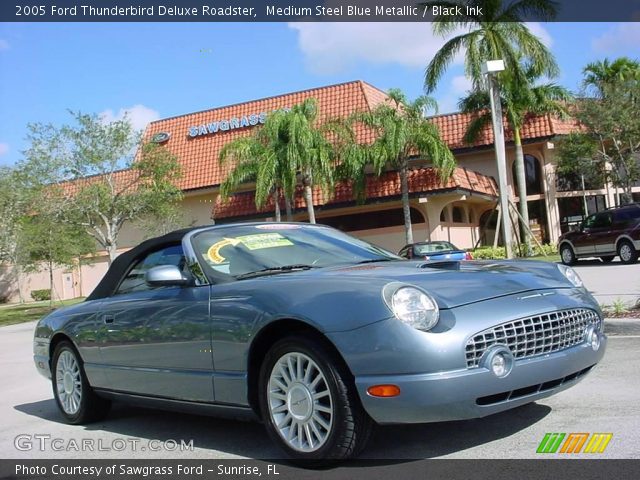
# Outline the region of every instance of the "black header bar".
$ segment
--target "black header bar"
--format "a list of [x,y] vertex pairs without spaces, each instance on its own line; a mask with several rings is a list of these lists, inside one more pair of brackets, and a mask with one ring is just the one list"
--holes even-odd
[[[453,18],[460,15],[473,15],[482,20],[490,20],[480,0],[449,0],[440,5],[425,6],[414,0],[206,0],[1,0],[0,5],[0,22],[292,22],[429,22]],[[596,22],[640,22],[640,0],[554,0],[557,15],[553,18],[531,13],[524,16],[523,21]],[[506,6],[517,0],[504,0]]]

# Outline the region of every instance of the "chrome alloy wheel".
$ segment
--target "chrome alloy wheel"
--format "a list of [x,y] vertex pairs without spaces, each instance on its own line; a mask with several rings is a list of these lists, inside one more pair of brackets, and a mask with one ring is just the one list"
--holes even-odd
[[625,243],[621,245],[619,253],[620,257],[623,262],[630,262],[633,255],[633,251],[631,246],[627,243]]
[[561,253],[562,259],[565,264],[568,264],[572,262],[572,258],[573,256],[570,247],[566,247],[562,249]]
[[80,369],[78,362],[74,354],[68,350],[64,350],[60,354],[57,360],[56,369],[56,384],[59,401],[65,413],[69,415],[75,415],[78,411],[80,407],[82,396],[82,383]]
[[274,426],[290,448],[302,452],[313,452],[319,449],[327,441],[333,425],[334,413],[333,399],[325,376],[316,363],[308,356],[302,353],[290,352],[282,356],[275,364],[270,374],[268,386],[268,408]]

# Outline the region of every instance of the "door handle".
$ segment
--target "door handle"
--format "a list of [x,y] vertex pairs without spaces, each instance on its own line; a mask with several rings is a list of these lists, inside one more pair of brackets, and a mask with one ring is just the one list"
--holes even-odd
[[106,324],[111,324],[114,322],[115,318],[115,316],[113,315],[103,315],[103,322]]

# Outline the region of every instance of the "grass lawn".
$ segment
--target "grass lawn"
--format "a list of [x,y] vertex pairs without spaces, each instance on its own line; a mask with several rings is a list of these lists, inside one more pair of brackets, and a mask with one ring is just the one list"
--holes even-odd
[[552,262],[560,262],[561,260],[559,255],[550,255],[548,256],[542,256],[528,257],[527,260],[534,260]]
[[66,300],[62,302],[58,301],[54,302],[54,307],[50,308],[48,301],[14,305],[0,306],[0,326],[4,326],[9,325],[37,320],[54,310],[61,307],[75,304],[83,301],[83,297],[70,300]]

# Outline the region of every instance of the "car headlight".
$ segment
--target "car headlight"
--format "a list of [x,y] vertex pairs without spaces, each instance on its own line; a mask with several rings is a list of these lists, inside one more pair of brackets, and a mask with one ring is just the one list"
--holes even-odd
[[577,273],[574,269],[568,266],[562,264],[558,264],[557,267],[566,278],[576,287],[583,287],[583,282]]
[[439,315],[439,310],[437,304],[433,298],[425,292],[415,287],[404,285],[400,286],[389,284],[385,290],[385,300],[397,319],[405,323],[414,328],[425,331],[429,330],[435,326],[438,321]]

